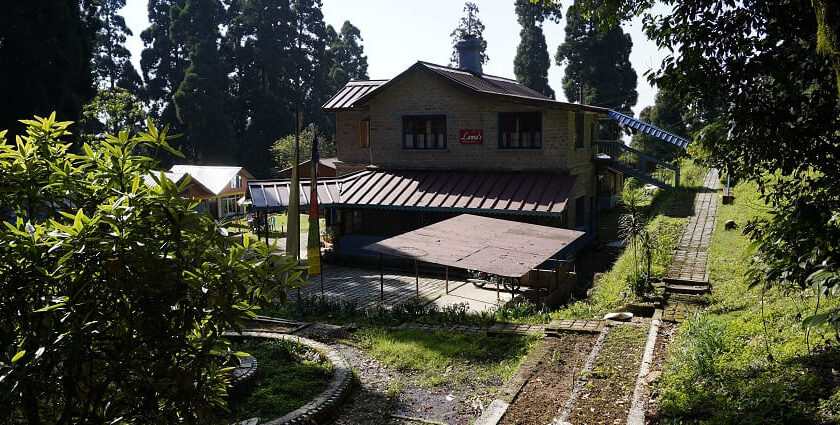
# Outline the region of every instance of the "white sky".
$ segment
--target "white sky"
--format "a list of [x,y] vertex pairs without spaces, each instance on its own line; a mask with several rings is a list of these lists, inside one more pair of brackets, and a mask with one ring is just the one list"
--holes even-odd
[[[450,33],[457,26],[462,14],[463,0],[322,0],[325,22],[338,30],[346,19],[360,29],[369,66],[369,77],[385,79],[395,76],[418,60],[447,65],[452,51]],[[513,0],[473,0],[479,7],[479,17],[485,25],[484,37],[487,41],[490,60],[483,67],[485,73],[514,79],[513,60],[519,40],[520,27],[516,19]],[[641,108],[653,104],[655,90],[648,83],[644,73],[654,67],[658,68],[667,52],[659,50],[642,32],[640,17],[624,25],[624,30],[630,34],[633,42],[631,62],[638,75],[637,83],[638,101],[633,109],[637,116]],[[134,33],[127,44],[139,73],[139,57],[143,47],[138,34],[148,26],[147,0],[128,0],[123,14],[129,27]],[[555,50],[563,42],[565,19],[559,23],[545,22],[543,27],[552,61],[549,71],[549,83],[556,93],[558,100],[566,100],[562,90],[563,69],[554,63]],[[658,4],[653,12],[666,13],[668,9]]]

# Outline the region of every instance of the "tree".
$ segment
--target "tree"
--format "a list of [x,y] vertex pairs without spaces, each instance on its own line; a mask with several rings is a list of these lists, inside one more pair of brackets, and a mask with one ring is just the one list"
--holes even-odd
[[[295,134],[292,133],[276,141],[271,148],[271,153],[275,166],[276,172],[293,166],[293,149],[295,141]],[[306,156],[312,149],[313,131],[310,127],[300,131],[300,139],[299,149],[301,162],[311,159]],[[317,127],[314,132],[318,135],[319,142],[318,149],[321,158],[334,157],[336,153],[334,141],[326,137]]]
[[97,96],[88,104],[84,106],[82,119],[80,123],[83,135],[82,139],[88,142],[101,138],[106,134],[115,134],[124,129],[133,132],[139,131],[143,126],[146,119],[146,114],[139,99],[124,88],[117,87],[112,89],[99,89]]
[[321,0],[293,0],[292,5],[293,16],[292,27],[295,32],[293,47],[290,52],[288,70],[287,74],[294,92],[294,100],[300,104],[303,120],[310,123],[314,123],[318,128],[333,129],[334,125],[330,116],[319,107],[335,92],[328,82],[328,74],[332,66],[329,53],[326,48],[326,28],[321,10]]
[[331,26],[327,26],[326,31],[327,46],[331,62],[329,73],[331,91],[335,92],[341,88],[351,79],[356,80],[369,79],[367,69],[368,65],[363,46],[359,43],[362,41],[360,30],[349,22],[345,21],[337,35]]
[[[684,116],[688,113],[680,101],[675,96],[664,90],[660,90],[656,93],[654,106],[645,107],[640,113],[640,119],[676,135],[684,137],[688,136],[688,131]],[[669,143],[642,132],[636,132],[633,136],[631,144],[634,148],[660,159],[669,161],[677,158],[677,148]]]
[[[484,25],[478,17],[479,10],[477,5],[472,2],[466,2],[463,11],[467,14],[461,18],[459,24],[450,35],[453,47],[458,41],[473,38],[480,40],[479,51],[480,62],[483,66],[490,59],[486,52],[487,46],[487,42],[483,37]],[[457,50],[453,48],[453,52],[450,59],[450,65],[454,66],[458,66],[458,55]]]
[[101,24],[96,34],[96,50],[94,56],[94,71],[97,82],[100,87],[114,88],[119,87],[129,90],[132,94],[139,95],[142,89],[143,84],[142,80],[131,62],[131,53],[125,46],[126,38],[132,35],[131,30],[126,26],[125,19],[118,13],[125,5],[125,0],[99,0],[96,15]]
[[[753,283],[764,288],[779,287],[789,291],[810,292],[819,296],[836,296],[840,290],[840,263],[834,254],[840,249],[840,181],[837,172],[837,159],[840,155],[840,98],[832,59],[817,52],[817,35],[829,22],[817,23],[811,3],[792,0],[750,1],[719,8],[719,1],[705,0],[688,4],[676,4],[668,17],[645,17],[645,29],[651,39],[674,52],[650,78],[659,86],[688,101],[693,109],[719,111],[718,117],[699,132],[697,141],[710,155],[710,159],[736,177],[756,181],[765,201],[772,208],[768,217],[755,220],[745,227],[755,241],[757,262],[750,273]],[[836,330],[840,323],[840,309],[834,307],[827,313],[813,315],[803,320],[806,325],[832,324]],[[607,10],[643,10],[651,2],[607,1]]]
[[22,2],[6,1],[0,3],[0,94],[0,128],[22,128],[15,118],[35,114],[46,115],[55,109],[63,116],[78,118],[84,105],[95,95],[91,66],[97,21],[93,16],[94,9],[92,0],[35,0]]
[[234,143],[232,126],[224,108],[228,91],[228,80],[227,73],[220,60],[217,41],[220,36],[218,27],[223,17],[223,9],[219,0],[186,0],[183,7],[175,5],[171,8],[172,17],[171,34],[174,40],[184,45],[189,53],[190,62],[183,79],[173,97],[178,118],[186,130],[192,155],[200,164],[227,164],[238,159],[237,147]]
[[[70,155],[67,139],[69,122],[56,122],[54,116],[25,121],[28,129],[12,145],[0,134],[0,174],[5,224],[0,230],[0,255],[13,260],[0,263],[0,348],[0,395],[2,424],[24,421],[29,424],[116,423],[212,423],[225,401],[233,359],[223,332],[241,328],[243,319],[253,315],[258,303],[268,302],[271,297],[282,297],[284,286],[301,284],[301,269],[287,256],[276,256],[262,243],[225,237],[223,224],[195,212],[196,201],[180,197],[187,184],[177,185],[156,170],[156,160],[135,154],[142,146],[151,151],[171,151],[168,135],[149,124],[147,131],[131,135],[126,130],[92,145],[84,144],[79,155]],[[155,184],[146,184],[144,176],[153,176]]]
[[[171,20],[171,10],[173,6],[183,7],[184,0],[149,0],[148,12],[150,26],[142,32],[140,36],[144,44],[140,62],[145,84],[145,91],[144,95],[149,109],[149,115],[161,124],[170,126],[171,130],[179,133],[184,131],[177,118],[176,109],[172,97],[183,80],[186,69],[189,64],[189,59],[186,50],[182,44],[174,42],[170,34]],[[183,151],[189,150],[186,144],[188,137],[183,137],[172,142]]]
[[554,98],[555,94],[549,85],[547,75],[550,64],[546,41],[542,29],[542,24],[546,17],[560,16],[551,12],[539,3],[532,3],[528,0],[516,0],[516,12],[521,29],[520,34],[521,41],[517,48],[517,52],[514,61],[514,72],[518,82],[547,96]]
[[621,27],[616,25],[604,33],[596,18],[585,18],[573,7],[566,13],[565,42],[559,46],[555,59],[558,65],[566,65],[563,81],[563,89],[567,99],[578,100],[582,91],[582,103],[609,108],[620,112],[632,114],[631,108],[635,105],[638,97],[636,90],[636,73],[633,69],[629,59],[632,43],[630,36],[622,31]]

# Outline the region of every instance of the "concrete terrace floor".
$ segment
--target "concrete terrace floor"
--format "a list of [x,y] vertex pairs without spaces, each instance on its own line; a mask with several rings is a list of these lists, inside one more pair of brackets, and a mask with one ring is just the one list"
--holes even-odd
[[[413,299],[418,296],[418,287],[413,274],[400,273],[385,269],[382,293],[380,291],[380,271],[376,269],[325,265],[323,271],[323,296],[334,301],[355,300],[360,308],[374,307],[381,302],[387,307]],[[504,303],[512,299],[512,295],[502,288],[497,295],[496,289],[490,285],[480,289],[462,280],[450,280],[450,292],[446,294],[446,283],[444,279],[425,276],[421,274],[419,278],[419,297],[426,303],[432,303],[439,307],[466,302],[469,311],[474,312],[493,310],[500,303]],[[303,297],[321,296],[322,291],[321,277],[314,277],[311,284],[303,286],[300,292]],[[291,290],[289,296],[293,301],[297,296],[297,290]]]

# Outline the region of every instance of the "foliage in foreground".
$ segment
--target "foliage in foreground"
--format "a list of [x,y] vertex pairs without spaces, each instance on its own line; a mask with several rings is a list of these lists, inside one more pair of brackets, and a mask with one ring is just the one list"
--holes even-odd
[[[709,255],[710,280],[713,287],[710,305],[705,313],[683,324],[676,340],[670,347],[671,356],[667,363],[661,390],[661,408],[664,422],[753,423],[836,423],[840,418],[840,396],[835,369],[840,357],[835,333],[804,329],[800,318],[815,312],[817,296],[812,292],[789,294],[777,289],[769,289],[762,295],[761,287],[745,291],[750,257],[749,240],[740,231],[724,231],[724,221],[731,219],[740,225],[756,216],[763,216],[768,208],[760,204],[755,184],[743,183],[735,187],[736,199],[734,205],[720,205]],[[819,312],[829,307],[820,307]]]
[[354,336],[361,347],[387,366],[407,373],[416,374],[416,382],[423,386],[438,387],[445,384],[460,388],[472,388],[476,386],[495,387],[502,385],[516,370],[539,337],[534,335],[528,336],[471,334],[460,332],[430,332],[422,330],[385,330],[369,328],[360,331]]
[[211,421],[219,406],[223,406],[229,379],[230,352],[222,332],[241,326],[241,321],[269,297],[281,297],[283,286],[301,283],[300,273],[289,258],[272,255],[270,249],[245,237],[240,244],[224,236],[221,224],[194,211],[197,201],[180,197],[187,183],[178,186],[155,170],[156,160],[135,154],[139,150],[179,154],[169,146],[167,134],[148,123],[148,130],[132,136],[126,131],[93,144],[82,145],[80,154],[70,152],[68,122],[56,122],[54,116],[26,121],[27,131],[10,144],[0,132],[0,210],[4,221],[0,233],[0,309],[0,406],[0,423],[11,423],[23,417],[30,425],[82,423],[201,423]]
[[242,384],[246,387],[232,392],[229,401],[229,407],[234,420],[245,420],[256,416],[266,420],[280,417],[304,405],[328,387],[333,375],[332,365],[318,353],[304,345],[285,340],[248,340],[231,343],[234,349],[248,353],[258,360],[258,369],[252,381]]

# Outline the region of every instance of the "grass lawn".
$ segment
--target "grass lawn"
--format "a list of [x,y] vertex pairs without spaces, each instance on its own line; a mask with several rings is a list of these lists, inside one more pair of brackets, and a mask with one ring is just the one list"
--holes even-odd
[[355,342],[359,347],[390,368],[414,375],[414,381],[422,386],[431,388],[446,386],[452,389],[470,388],[474,386],[499,387],[510,378],[540,337],[507,335],[491,336],[453,332],[428,332],[417,330],[385,330],[368,328],[361,330],[354,335]]
[[231,413],[231,419],[239,421],[258,416],[264,421],[280,417],[306,404],[328,387],[333,375],[332,365],[317,353],[304,346],[285,341],[258,339],[247,339],[233,342],[233,348],[250,354],[258,360],[258,368],[253,381],[245,382],[242,389],[235,388],[231,393],[228,403]]
[[[669,348],[670,357],[660,384],[662,423],[838,423],[840,419],[840,378],[835,371],[840,370],[840,354],[835,335],[811,331],[809,353],[800,319],[814,312],[817,297],[786,294],[775,290],[765,293],[762,313],[762,294],[759,288],[748,290],[747,272],[751,255],[748,237],[740,232],[747,220],[766,211],[758,197],[755,185],[743,182],[735,188],[735,205],[720,205],[714,235],[710,246],[709,269],[712,288],[711,303],[705,313],[683,324],[675,340]],[[723,228],[725,221],[732,219],[739,225],[739,230],[727,231]]]

